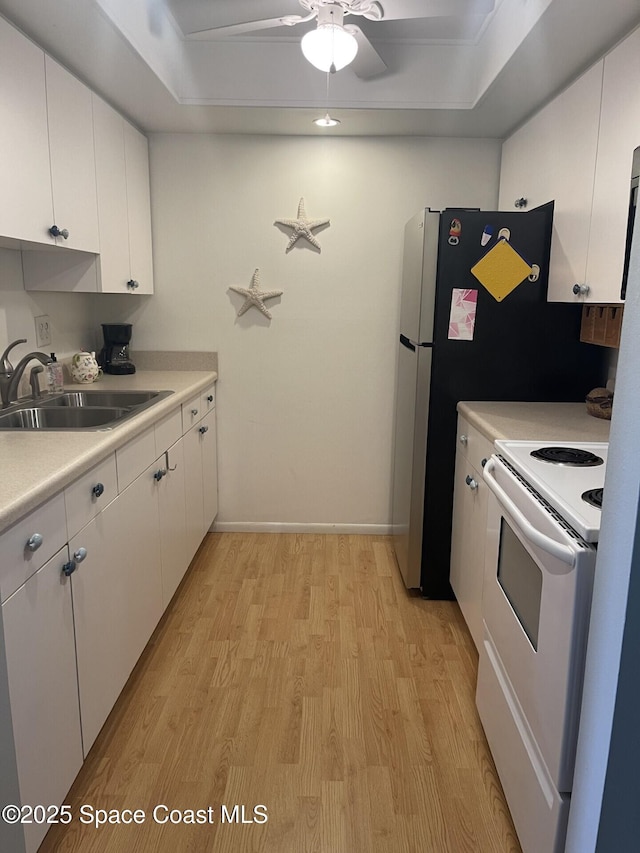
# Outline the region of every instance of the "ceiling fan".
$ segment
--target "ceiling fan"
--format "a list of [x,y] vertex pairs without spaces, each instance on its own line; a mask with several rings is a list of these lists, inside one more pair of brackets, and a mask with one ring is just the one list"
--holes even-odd
[[[336,71],[348,64],[358,77],[365,79],[382,73],[387,67],[367,37],[358,26],[351,24],[343,25],[344,16],[360,16],[375,22],[482,14],[486,15],[493,10],[496,0],[297,0],[306,14],[291,15],[240,22],[191,32],[185,35],[189,40],[206,40],[216,36],[232,36],[285,26],[292,26],[317,19],[317,29],[309,32],[303,37],[302,44],[303,53],[312,64],[324,71]],[[311,55],[319,48],[320,36],[325,37],[327,53],[315,62]],[[344,57],[338,58],[342,41],[347,51]]]

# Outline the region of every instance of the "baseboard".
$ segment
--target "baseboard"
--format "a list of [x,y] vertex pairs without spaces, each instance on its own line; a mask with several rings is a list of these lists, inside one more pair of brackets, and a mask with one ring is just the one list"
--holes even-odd
[[351,534],[388,535],[391,531],[391,524],[352,524],[308,523],[253,522],[220,522],[216,521],[210,530],[214,532],[256,532],[289,533],[344,534]]

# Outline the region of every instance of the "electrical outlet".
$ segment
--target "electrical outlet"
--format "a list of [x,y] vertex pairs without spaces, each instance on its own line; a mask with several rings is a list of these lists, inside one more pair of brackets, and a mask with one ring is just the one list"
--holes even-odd
[[43,348],[51,345],[51,327],[49,317],[48,315],[43,315],[35,317],[36,337],[36,346]]

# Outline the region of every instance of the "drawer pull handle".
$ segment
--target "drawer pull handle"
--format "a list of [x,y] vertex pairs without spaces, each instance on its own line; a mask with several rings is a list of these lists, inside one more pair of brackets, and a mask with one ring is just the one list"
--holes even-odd
[[87,556],[87,548],[81,547],[74,552],[73,557],[76,563],[80,563],[84,561]]
[[463,434],[461,434],[459,438],[460,443],[465,447],[468,443],[468,439],[467,435]]
[[43,536],[38,533],[33,533],[26,543],[26,549],[32,552],[36,551],[40,548],[43,543]]
[[77,567],[75,561],[71,560],[63,565],[62,570],[63,574],[67,577],[74,573]]
[[208,426],[203,426],[199,428],[199,432],[204,435],[207,431],[208,433],[209,428]]
[[212,403],[214,400],[214,396],[212,395],[208,395],[206,399],[208,401],[206,402]]
[[104,485],[102,483],[98,483],[93,486],[91,492],[93,497],[98,498],[104,493],[105,489]]
[[466,484],[467,484],[472,491],[474,491],[478,489],[478,484],[476,480],[469,475],[467,475],[465,479]]

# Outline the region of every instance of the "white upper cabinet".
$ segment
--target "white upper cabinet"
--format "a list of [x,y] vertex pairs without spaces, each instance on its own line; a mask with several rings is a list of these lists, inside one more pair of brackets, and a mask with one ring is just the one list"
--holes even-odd
[[106,103],[94,95],[94,127],[96,151],[96,174],[100,239],[99,289],[103,292],[122,292],[153,293],[153,274],[152,267],[148,146],[147,139],[128,123]]
[[589,301],[603,303],[619,301],[623,272],[633,150],[640,145],[640,29],[636,31],[605,57],[600,128],[594,190],[586,283],[589,287]]
[[60,236],[55,239],[56,244],[72,249],[77,249],[97,253],[100,247],[98,230],[92,100],[90,90],[47,55],[45,59],[51,179],[53,193],[53,219],[47,227],[55,224],[60,231],[66,233],[66,237]]
[[551,200],[555,201],[548,293],[548,301],[574,301],[573,286],[585,284],[597,149],[603,67],[602,59],[571,86],[552,101],[504,143],[503,149],[499,206],[503,210],[512,210],[516,199],[526,198],[528,210]]
[[149,155],[147,138],[131,125],[124,121],[124,136],[129,234],[130,273],[136,293],[153,293],[153,274],[150,199]]
[[47,229],[53,224],[53,208],[50,175],[44,52],[0,17],[0,185],[2,197],[0,207],[0,237],[53,244]]

